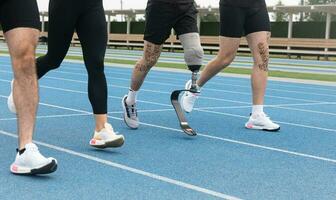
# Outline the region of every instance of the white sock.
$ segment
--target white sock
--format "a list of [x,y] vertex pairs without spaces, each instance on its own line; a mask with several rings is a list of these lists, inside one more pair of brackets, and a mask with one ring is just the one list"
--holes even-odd
[[136,102],[137,95],[137,91],[133,91],[132,89],[129,89],[129,91],[126,101],[127,105],[134,105]]
[[263,105],[253,105],[252,108],[252,115],[256,114],[260,114],[263,113]]

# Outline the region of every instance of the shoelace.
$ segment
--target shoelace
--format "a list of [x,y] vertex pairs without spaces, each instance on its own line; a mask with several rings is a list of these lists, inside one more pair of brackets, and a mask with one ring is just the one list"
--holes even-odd
[[131,118],[136,118],[137,116],[137,110],[135,106],[135,104],[130,106],[129,105],[125,106],[127,107],[127,111],[129,114]]

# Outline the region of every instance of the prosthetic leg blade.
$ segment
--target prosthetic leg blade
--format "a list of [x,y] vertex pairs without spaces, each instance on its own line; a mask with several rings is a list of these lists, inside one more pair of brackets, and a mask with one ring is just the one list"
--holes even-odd
[[190,136],[196,136],[197,134],[189,125],[186,119],[183,111],[179,102],[179,96],[181,92],[187,91],[189,90],[175,90],[177,91],[173,91],[171,95],[171,102],[176,112],[177,116],[179,120],[180,126],[181,128],[184,132],[185,133]]

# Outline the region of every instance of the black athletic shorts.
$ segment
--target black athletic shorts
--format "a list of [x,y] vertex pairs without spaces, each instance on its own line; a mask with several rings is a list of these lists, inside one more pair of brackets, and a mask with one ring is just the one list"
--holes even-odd
[[243,7],[227,6],[220,4],[220,35],[226,37],[240,38],[241,37],[253,33],[261,31],[270,31],[270,21],[266,6],[260,7]]
[[183,3],[156,1],[148,1],[146,11],[146,23],[145,27],[144,40],[159,45],[163,44],[169,37],[171,33],[171,29],[173,28],[178,36],[184,34],[198,32],[197,21],[197,10],[194,2],[187,2]]
[[2,29],[5,32],[15,28],[24,27],[38,29],[40,30],[41,25],[39,17],[39,13],[38,6],[36,0],[0,0],[0,21]]

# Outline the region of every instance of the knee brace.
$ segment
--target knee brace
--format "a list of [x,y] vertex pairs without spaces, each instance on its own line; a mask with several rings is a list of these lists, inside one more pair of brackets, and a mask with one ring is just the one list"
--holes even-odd
[[184,55],[185,61],[188,66],[190,70],[194,71],[198,71],[202,65],[202,64],[204,53],[202,46],[201,47],[200,37],[198,33],[189,33],[181,35],[180,34],[179,38],[183,47],[184,51]]

